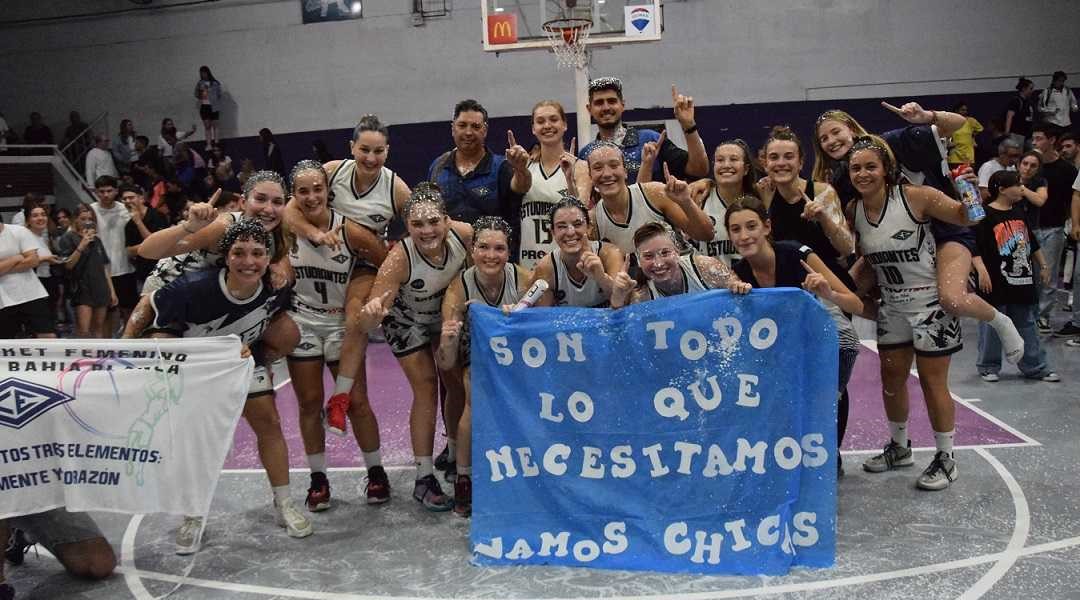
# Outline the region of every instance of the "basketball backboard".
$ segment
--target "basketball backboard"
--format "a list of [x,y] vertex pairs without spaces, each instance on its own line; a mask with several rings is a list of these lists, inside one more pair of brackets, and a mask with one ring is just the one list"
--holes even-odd
[[661,0],[481,0],[483,47],[485,51],[497,52],[532,49],[549,49],[551,45],[542,28],[543,23],[560,18],[589,18],[593,23],[587,45],[603,46],[626,43],[657,41],[661,39],[663,27]]

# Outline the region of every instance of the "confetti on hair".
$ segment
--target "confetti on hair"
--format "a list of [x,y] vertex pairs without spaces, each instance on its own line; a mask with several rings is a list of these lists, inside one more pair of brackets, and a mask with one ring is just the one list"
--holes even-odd
[[593,143],[592,147],[589,152],[587,159],[591,158],[591,156],[601,149],[609,148],[618,151],[619,155],[623,157],[623,149],[619,145],[607,140],[600,140]]
[[571,195],[566,195],[553,205],[549,212],[548,217],[549,222],[553,223],[556,212],[561,209],[572,208],[579,210],[583,215],[587,226],[590,222],[589,209],[579,199]]
[[317,171],[322,175],[324,184],[328,185],[329,181],[327,173],[320,162],[309,159],[305,159],[295,164],[290,173],[289,179],[291,186],[290,190],[295,191],[297,177],[302,173],[310,171]]
[[281,188],[283,192],[286,188],[284,180],[281,175],[276,172],[267,170],[261,170],[255,172],[248,178],[243,187],[242,193],[245,198],[249,198],[254,187],[260,183],[267,181],[277,183]]
[[417,184],[413,190],[410,197],[403,207],[403,215],[409,217],[415,208],[422,205],[431,205],[443,215],[447,215],[444,199],[442,195],[441,190],[437,184],[428,181],[424,181]]
[[621,80],[615,77],[606,76],[594,79],[589,82],[589,93],[605,90],[616,90],[621,96],[622,90],[622,84]]
[[224,256],[228,254],[232,246],[238,241],[255,241],[265,246],[268,251],[272,251],[273,245],[271,236],[258,221],[250,219],[241,219],[228,227],[219,241],[218,246],[218,253]]
[[503,218],[496,216],[482,216],[476,220],[473,226],[474,233],[473,237],[474,241],[482,231],[488,230],[493,231],[501,231],[509,238],[511,234],[511,230],[509,225]]

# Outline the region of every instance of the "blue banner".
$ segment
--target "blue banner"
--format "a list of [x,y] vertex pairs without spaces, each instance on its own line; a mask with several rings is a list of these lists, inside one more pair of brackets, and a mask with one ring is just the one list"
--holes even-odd
[[794,565],[828,567],[834,562],[836,502],[836,418],[838,347],[835,325],[814,297],[798,289],[764,289],[742,297],[719,291],[663,299],[621,309],[535,308],[505,316],[498,310],[473,304],[470,309],[474,495],[470,538],[475,564],[537,564],[716,574],[785,574]]

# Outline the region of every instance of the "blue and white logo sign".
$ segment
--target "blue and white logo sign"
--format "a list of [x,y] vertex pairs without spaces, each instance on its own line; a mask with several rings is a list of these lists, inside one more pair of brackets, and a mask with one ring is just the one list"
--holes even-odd
[[624,28],[627,36],[637,36],[652,35],[656,34],[654,7],[640,5],[638,6],[628,6],[624,7],[625,15],[625,21]]
[[51,409],[71,401],[73,397],[67,394],[45,386],[15,378],[7,378],[0,382],[0,425],[14,429],[20,429]]

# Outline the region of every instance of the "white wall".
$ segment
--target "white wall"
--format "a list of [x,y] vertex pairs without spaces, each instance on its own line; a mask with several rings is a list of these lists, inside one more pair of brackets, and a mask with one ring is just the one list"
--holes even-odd
[[[224,136],[253,135],[263,125],[282,132],[348,127],[364,112],[376,112],[390,124],[448,119],[452,104],[464,97],[478,97],[494,116],[524,114],[539,98],[554,97],[571,106],[573,75],[555,70],[553,57],[544,52],[490,54],[481,51],[479,0],[451,0],[452,14],[413,28],[410,23],[411,0],[366,0],[362,21],[302,25],[298,0],[223,0],[215,4],[53,24],[0,26],[0,109],[20,131],[32,109],[43,112],[59,138],[68,110],[78,108],[87,119],[102,109],[110,111],[113,129],[122,117],[132,117],[142,132],[155,132],[162,116],[176,117],[181,127],[198,121],[192,91],[199,64],[210,64],[237,107],[225,122]],[[773,101],[1009,90],[1018,75],[1080,70],[1080,41],[1076,0],[880,0],[666,0],[666,38],[661,43],[618,47],[595,52],[592,72],[622,76],[631,108],[669,104],[669,83],[676,82],[701,105]],[[5,4],[0,21],[83,11],[89,7],[132,7],[122,0],[87,2],[37,0]],[[980,77],[999,78],[985,81],[875,85],[881,83]]]

